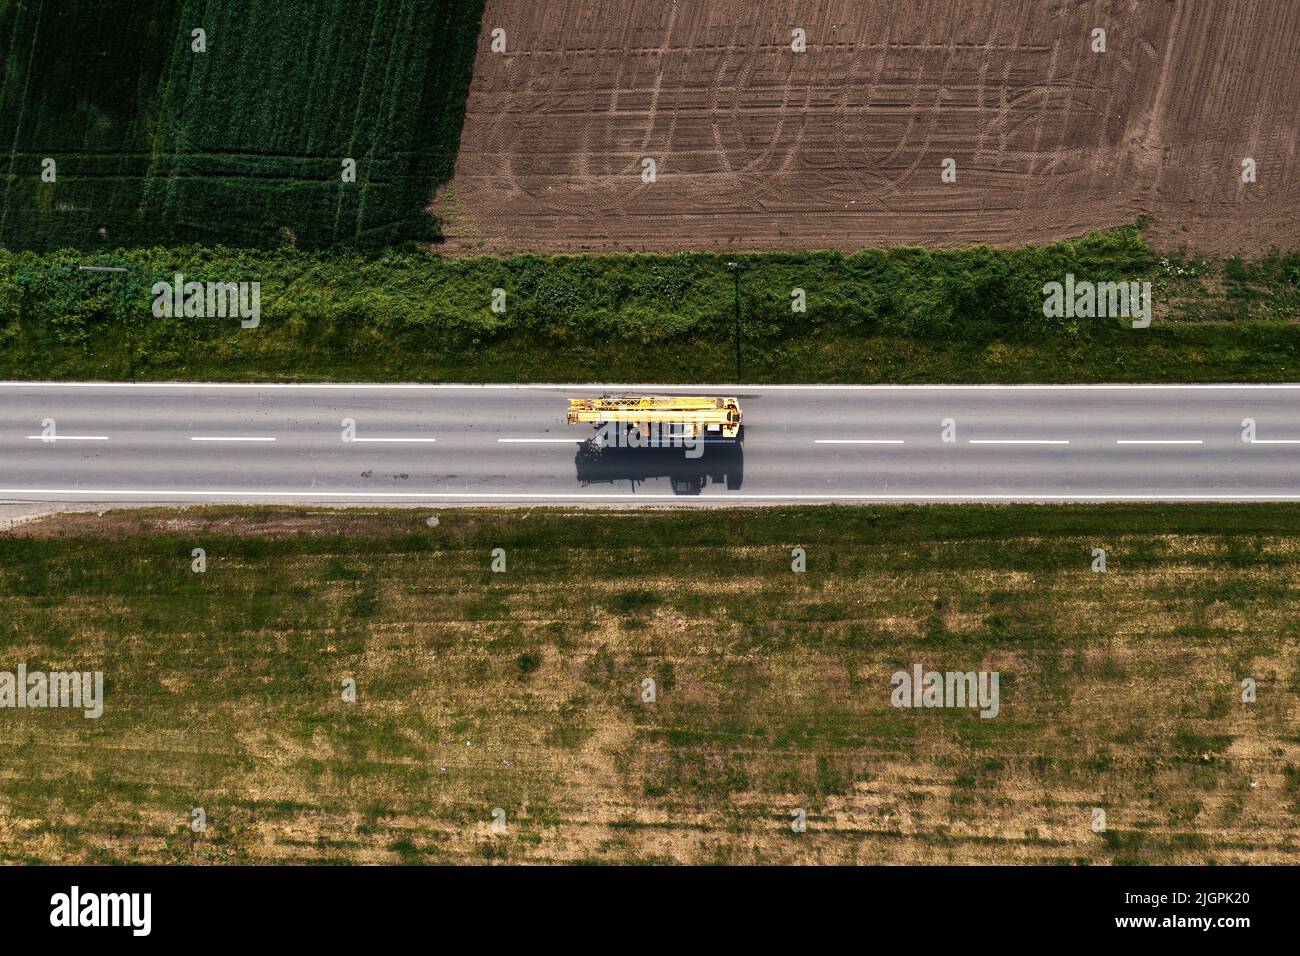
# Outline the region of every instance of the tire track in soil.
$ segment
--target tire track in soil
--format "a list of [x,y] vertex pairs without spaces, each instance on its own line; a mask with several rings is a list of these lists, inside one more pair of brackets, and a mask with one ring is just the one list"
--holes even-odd
[[[482,52],[495,25],[511,30],[512,54],[478,56],[453,189],[468,231],[448,230],[446,252],[861,248],[904,243],[938,247],[981,240],[1003,246],[1062,238],[1150,215],[1156,248],[1183,244],[1209,252],[1295,247],[1300,206],[1300,85],[1293,82],[1300,43],[1300,5],[1286,0],[1220,0],[1215,4],[1149,3],[1132,0],[930,0],[921,4],[862,4],[846,0],[752,0],[711,7],[659,0],[487,0]],[[627,164],[653,147],[663,173],[656,184],[629,184]],[[961,174],[953,187],[928,174],[940,155],[958,157]],[[1240,159],[1250,154],[1259,162],[1260,183],[1240,184]],[[808,52],[793,55],[788,40],[794,25],[808,31]],[[1108,30],[1108,53],[1089,50],[1094,26]]]

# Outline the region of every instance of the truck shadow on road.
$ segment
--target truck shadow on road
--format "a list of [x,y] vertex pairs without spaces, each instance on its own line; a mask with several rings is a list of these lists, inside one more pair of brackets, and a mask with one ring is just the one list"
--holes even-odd
[[[590,441],[580,446],[575,457],[577,479],[584,487],[591,484],[630,482],[634,492],[640,483],[666,480],[673,493],[679,495],[699,495],[708,484],[723,485],[730,491],[740,490],[742,484],[744,463],[743,446],[733,442],[705,444],[701,456],[690,459],[682,448],[600,448]],[[659,491],[656,487],[646,491]]]

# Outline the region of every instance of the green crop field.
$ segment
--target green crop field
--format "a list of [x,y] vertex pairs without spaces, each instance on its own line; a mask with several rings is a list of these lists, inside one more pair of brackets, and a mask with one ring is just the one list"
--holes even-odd
[[[436,184],[451,177],[484,0],[298,0],[292,3],[240,0],[83,0],[75,5],[44,0],[0,2],[0,242],[12,248],[105,247],[174,241],[317,247],[334,243],[381,244],[404,238],[433,238],[436,225],[425,210]],[[356,181],[343,182],[343,159],[356,160]],[[55,182],[42,181],[42,162],[54,159]],[[195,29],[205,31],[205,53],[193,50]]]

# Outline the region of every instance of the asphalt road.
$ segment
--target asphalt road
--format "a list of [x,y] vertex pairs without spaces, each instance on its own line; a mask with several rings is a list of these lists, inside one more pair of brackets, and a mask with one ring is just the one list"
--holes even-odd
[[[143,385],[0,383],[0,502],[259,502],[408,504],[425,502],[594,504],[681,503],[709,504],[818,501],[1300,500],[1300,386],[887,387],[769,386],[677,387],[637,386]],[[675,449],[626,449],[587,458],[581,444],[593,430],[564,424],[565,398],[609,391],[738,395],[747,422],[743,447],[711,445],[694,461]],[[343,419],[355,420],[357,441],[343,441]],[[1255,420],[1254,441],[1243,441],[1243,420]],[[945,418],[956,426],[943,441]]]

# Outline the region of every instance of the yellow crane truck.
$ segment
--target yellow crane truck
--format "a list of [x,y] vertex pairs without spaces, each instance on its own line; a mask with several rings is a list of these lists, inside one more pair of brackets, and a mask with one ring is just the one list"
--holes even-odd
[[599,430],[615,424],[626,428],[639,427],[648,432],[657,432],[663,439],[670,440],[733,442],[743,442],[742,411],[735,397],[652,396],[605,396],[597,398],[569,399],[567,418],[568,424],[589,423]]

